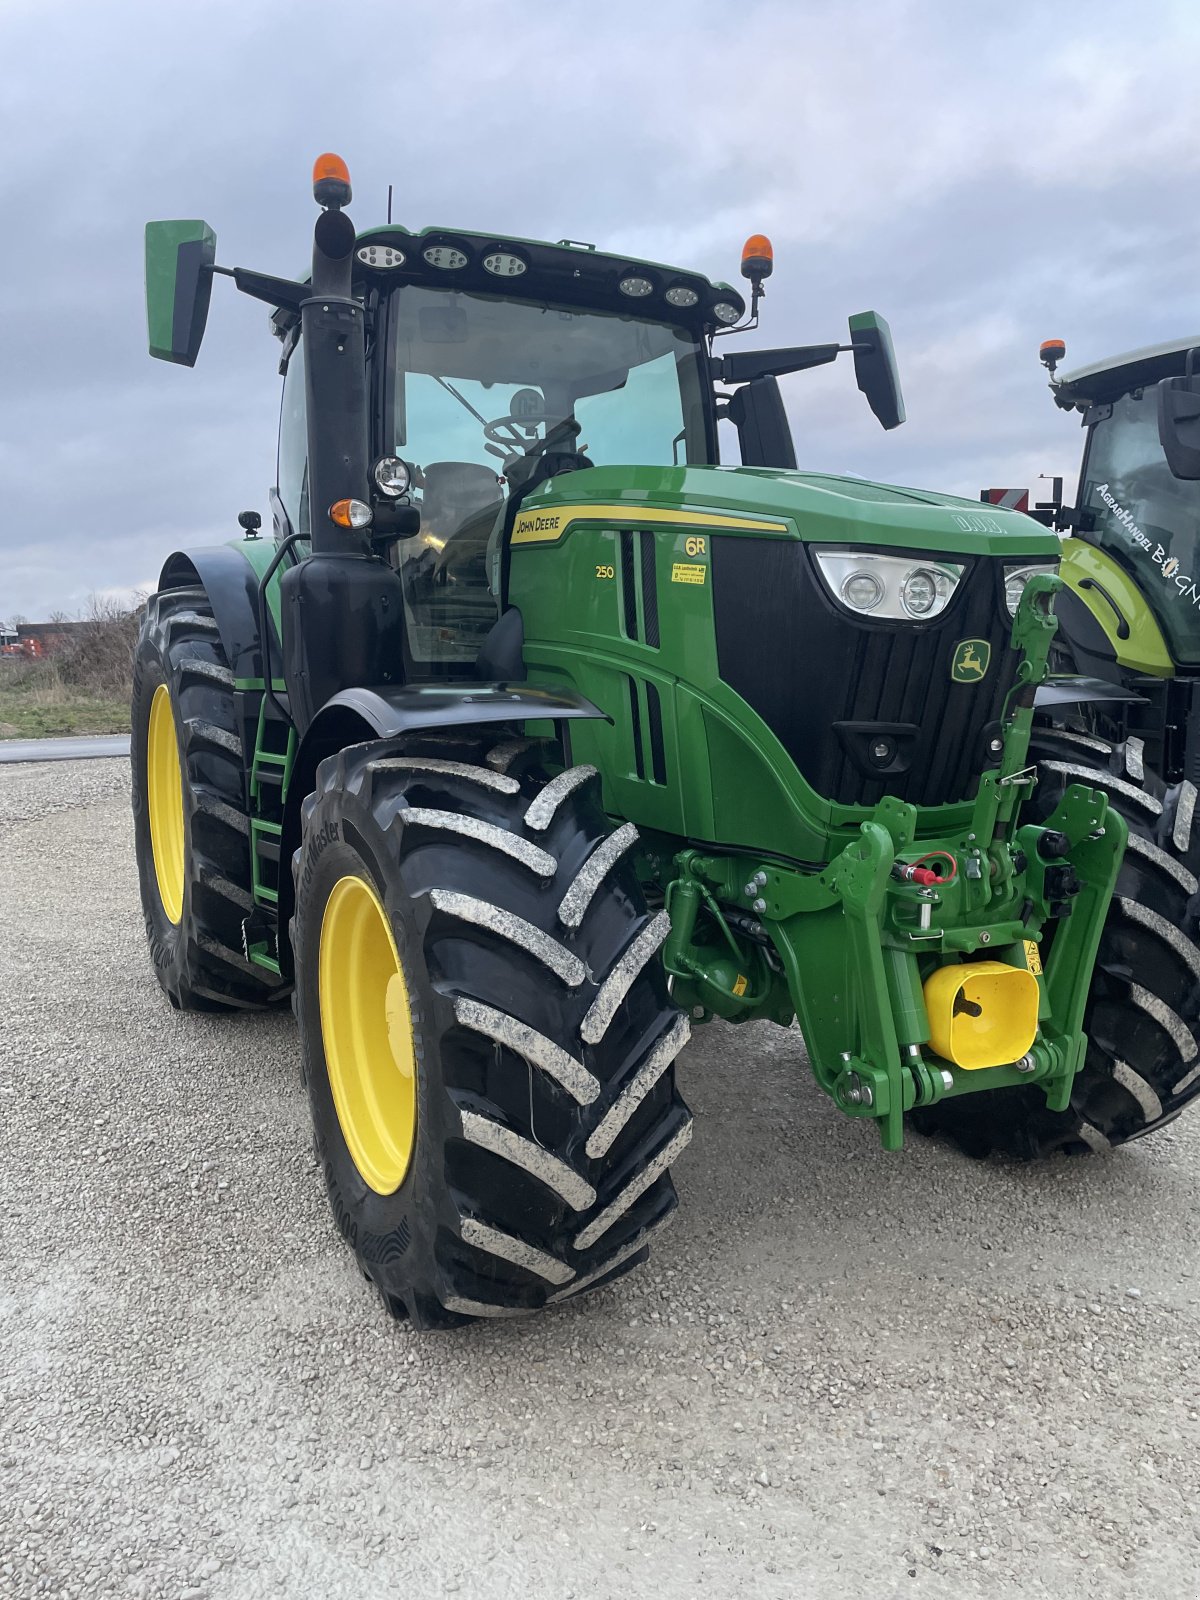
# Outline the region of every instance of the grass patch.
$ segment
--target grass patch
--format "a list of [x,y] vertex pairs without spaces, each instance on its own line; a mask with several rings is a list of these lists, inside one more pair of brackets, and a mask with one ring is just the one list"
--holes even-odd
[[130,728],[129,700],[94,696],[67,689],[57,681],[9,687],[5,681],[8,674],[0,670],[0,739],[27,738],[128,732]]
[[63,649],[44,659],[0,658],[0,739],[117,733],[129,732],[133,653],[142,609],[93,600],[81,627]]

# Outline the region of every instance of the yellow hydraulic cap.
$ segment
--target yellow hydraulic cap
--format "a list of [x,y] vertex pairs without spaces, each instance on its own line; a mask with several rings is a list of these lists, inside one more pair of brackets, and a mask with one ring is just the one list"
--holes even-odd
[[987,960],[943,966],[930,975],[923,987],[931,1035],[931,1048],[945,1059],[964,1069],[979,1069],[1014,1063],[1024,1056],[1034,1042],[1038,1025],[1039,985],[1031,971]]

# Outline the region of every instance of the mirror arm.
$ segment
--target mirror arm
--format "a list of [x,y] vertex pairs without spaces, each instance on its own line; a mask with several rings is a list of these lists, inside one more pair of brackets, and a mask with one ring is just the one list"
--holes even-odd
[[311,292],[309,285],[241,268],[227,268],[214,264],[206,269],[210,274],[231,277],[239,291],[275,307],[298,311],[302,302]]
[[284,279],[235,267],[232,271],[236,287],[241,292],[272,305],[298,311],[302,303],[312,292],[307,284]]
[[713,380],[733,384],[752,382],[763,377],[776,377],[805,370],[834,361],[839,353],[856,347],[831,344],[776,350],[756,351],[740,351],[726,357],[710,357],[710,369]]

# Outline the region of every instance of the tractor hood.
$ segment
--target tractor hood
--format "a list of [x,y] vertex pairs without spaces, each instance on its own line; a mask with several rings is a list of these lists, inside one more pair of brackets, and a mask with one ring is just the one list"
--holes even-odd
[[554,542],[566,533],[572,522],[632,517],[640,507],[655,511],[655,523],[670,521],[670,511],[679,510],[682,520],[697,526],[707,511],[728,531],[831,544],[854,544],[949,554],[1014,555],[1058,559],[1058,537],[1024,514],[945,494],[874,483],[857,478],[763,468],[696,466],[663,468],[622,466],[585,469],[550,479],[524,499],[514,533],[515,543]]

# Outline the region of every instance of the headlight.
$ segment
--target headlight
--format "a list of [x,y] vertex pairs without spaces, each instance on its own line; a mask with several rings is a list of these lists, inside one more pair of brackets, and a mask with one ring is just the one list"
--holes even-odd
[[393,246],[373,244],[359,247],[356,252],[357,259],[368,266],[389,269],[395,269],[405,266],[406,257],[403,251]]
[[527,262],[515,253],[504,251],[495,251],[483,256],[482,267],[491,274],[500,277],[514,277],[524,274],[527,269]]
[[383,456],[376,464],[373,471],[374,481],[382,493],[391,497],[398,497],[408,492],[411,476],[408,466],[401,458],[394,456]]
[[467,266],[469,259],[464,251],[450,245],[431,245],[422,250],[423,258],[427,264],[441,270],[458,271]]
[[948,604],[965,570],[964,564],[916,559],[909,555],[894,555],[817,547],[813,551],[822,578],[833,596],[850,611],[893,619],[929,620],[941,613]]
[[875,608],[883,597],[883,588],[874,574],[867,570],[858,570],[850,573],[842,583],[840,592],[843,599],[857,610],[870,611]]
[[1057,563],[1033,563],[1006,567],[1004,589],[1006,606],[1010,615],[1015,617],[1026,584],[1034,576],[1040,574],[1054,574],[1057,570]]

